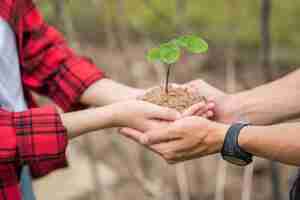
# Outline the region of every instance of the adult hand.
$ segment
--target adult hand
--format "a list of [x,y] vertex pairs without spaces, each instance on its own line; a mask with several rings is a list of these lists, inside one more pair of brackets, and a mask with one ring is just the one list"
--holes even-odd
[[167,124],[180,118],[181,118],[181,114],[175,110],[158,106],[147,102],[135,100],[130,100],[132,101],[127,101],[118,103],[110,106],[114,110],[113,119],[113,126],[125,127],[129,127],[141,131],[147,131],[151,129],[161,128],[162,126]]
[[199,108],[199,106],[193,106],[187,110],[189,115],[206,116],[208,113],[207,117],[219,122],[230,123],[231,123],[237,120],[240,120],[241,116],[237,116],[239,115],[237,113],[233,113],[230,111],[233,106],[234,108],[234,101],[232,101],[232,96],[212,86],[204,81],[199,79],[200,80],[195,80],[187,83],[182,86],[183,87],[187,88],[190,92],[196,93],[200,95],[205,97],[207,101],[206,105],[203,106]]
[[194,116],[181,119],[174,122],[165,127],[159,128],[156,130],[151,130],[145,133],[136,130],[124,128],[120,131],[126,136],[144,145],[165,159],[168,163],[172,164],[183,161],[197,158],[215,153],[220,152],[223,144],[226,133],[229,127],[229,125],[213,122],[203,118]]

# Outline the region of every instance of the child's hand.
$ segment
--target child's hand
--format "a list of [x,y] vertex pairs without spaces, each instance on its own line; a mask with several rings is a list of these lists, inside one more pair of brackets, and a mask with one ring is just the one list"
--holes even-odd
[[[205,118],[211,119],[215,117],[215,109],[216,105],[214,101],[206,99],[204,96],[202,101],[194,105],[187,109],[182,113],[182,117],[197,116],[199,116]],[[187,91],[193,94],[199,95],[199,88],[196,87],[195,84],[191,83],[190,84],[180,85],[174,84],[175,87],[183,88],[189,90]]]
[[168,122],[174,121],[181,118],[181,114],[176,111],[172,109],[162,107],[143,101],[134,100],[130,101],[122,102],[112,105],[111,106],[114,111],[113,120],[113,126],[122,127],[127,127],[139,130],[140,131],[147,131],[151,129],[154,129],[163,124],[165,125],[167,121]]
[[215,103],[211,101],[209,102],[203,101],[194,105],[187,109],[182,113],[182,117],[197,116],[199,116],[205,118],[212,119],[214,117],[215,113],[214,111],[215,107]]

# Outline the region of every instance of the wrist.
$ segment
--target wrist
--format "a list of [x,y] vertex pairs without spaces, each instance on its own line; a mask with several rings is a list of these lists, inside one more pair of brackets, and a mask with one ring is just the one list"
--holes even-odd
[[243,128],[240,133],[238,140],[238,145],[239,145],[241,149],[250,153],[254,153],[255,150],[253,150],[252,145],[253,144],[255,144],[257,142],[255,138],[257,138],[256,137],[255,133],[257,132],[256,130],[260,127],[254,126],[248,126],[244,128]]
[[[207,135],[204,141],[210,148],[207,150],[209,154],[219,153],[221,150],[223,146],[227,131],[229,129],[230,125],[220,123],[216,122],[210,122],[207,131],[208,129]],[[204,127],[201,126],[200,127],[196,127],[197,130],[200,130]],[[199,131],[201,137],[202,135],[201,130],[200,133]]]
[[110,127],[122,127],[127,126],[129,125],[127,121],[133,116],[128,115],[130,107],[129,102],[130,101],[123,101],[125,102],[121,102],[110,104],[112,105],[104,106],[106,107],[108,111],[107,112],[109,113],[108,118],[110,122],[109,123]]
[[119,127],[121,122],[120,121],[120,114],[118,111],[118,109],[116,104],[111,104],[106,106],[97,108],[97,110],[98,116],[102,118],[103,124],[103,128],[110,128]]
[[224,95],[223,95],[214,100],[216,104],[216,115],[217,121],[218,121],[230,124],[239,119],[239,116],[241,116],[241,114],[239,110],[240,104],[239,98],[236,95],[232,94],[226,94]]
[[238,123],[233,123],[228,130],[226,134],[223,146],[221,152],[223,159],[233,164],[241,166],[245,166],[249,164],[253,161],[253,155],[247,151],[239,144],[239,140],[242,130],[250,125],[251,124],[247,123],[237,122]]
[[217,134],[217,138],[216,136],[218,143],[217,141],[218,146],[217,144],[217,151],[215,152],[221,152],[225,139],[226,135],[227,132],[230,127],[230,125],[224,124],[219,124],[219,125],[216,132]]

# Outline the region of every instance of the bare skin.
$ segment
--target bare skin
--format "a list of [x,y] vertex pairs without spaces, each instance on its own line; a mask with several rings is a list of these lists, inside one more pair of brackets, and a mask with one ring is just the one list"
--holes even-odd
[[[276,125],[270,125],[289,118],[294,118],[300,114],[300,108],[299,104],[300,96],[300,85],[295,83],[300,83],[300,70],[299,70],[283,78],[273,82],[248,91],[235,94],[226,94],[202,81],[195,81],[186,85],[192,89],[198,88],[207,98],[215,102],[215,119],[219,122],[214,122],[198,117],[189,117],[173,122],[169,126],[149,131],[145,133],[136,130],[128,129],[123,129],[122,133],[131,138],[145,145],[160,155],[170,163],[174,163],[182,161],[196,158],[220,152],[223,144],[226,133],[231,123],[242,118],[249,121],[254,125],[243,129],[239,138],[239,145],[246,151],[258,156],[288,164],[300,166],[300,146],[299,139],[300,123],[288,123]],[[208,110],[207,106],[203,106],[198,109],[193,109],[195,115],[204,113]]]
[[93,106],[102,106],[122,101],[133,99],[141,95],[145,92],[144,90],[131,87],[122,84],[106,78],[98,81],[91,85],[83,94],[80,99],[80,102],[84,104],[84,105]]
[[[209,99],[215,102],[215,120],[222,122],[231,123],[242,118],[247,120],[254,124],[267,125],[277,123],[287,119],[296,118],[300,113],[300,108],[299,104],[300,96],[300,70],[298,70],[282,78],[268,84],[236,94],[227,94],[201,80],[192,81],[184,86],[200,92]],[[205,108],[201,109],[205,111]]]
[[132,100],[130,101],[125,101],[98,108],[91,108],[91,109],[63,114],[61,114],[61,118],[63,123],[67,130],[70,139],[72,139],[86,133],[97,130],[106,128],[121,127],[129,127],[134,128],[138,130],[145,131],[156,128],[165,126],[166,122],[174,121],[179,118],[180,114],[176,111],[167,108],[163,108],[152,104],[140,101]]

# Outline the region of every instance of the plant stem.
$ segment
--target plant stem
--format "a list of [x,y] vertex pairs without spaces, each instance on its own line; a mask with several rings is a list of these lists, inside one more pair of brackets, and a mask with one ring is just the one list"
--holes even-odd
[[167,64],[167,69],[166,80],[165,91],[168,95],[168,89],[169,91],[168,85],[169,87],[169,82],[170,70],[172,65],[170,63],[168,66]]

